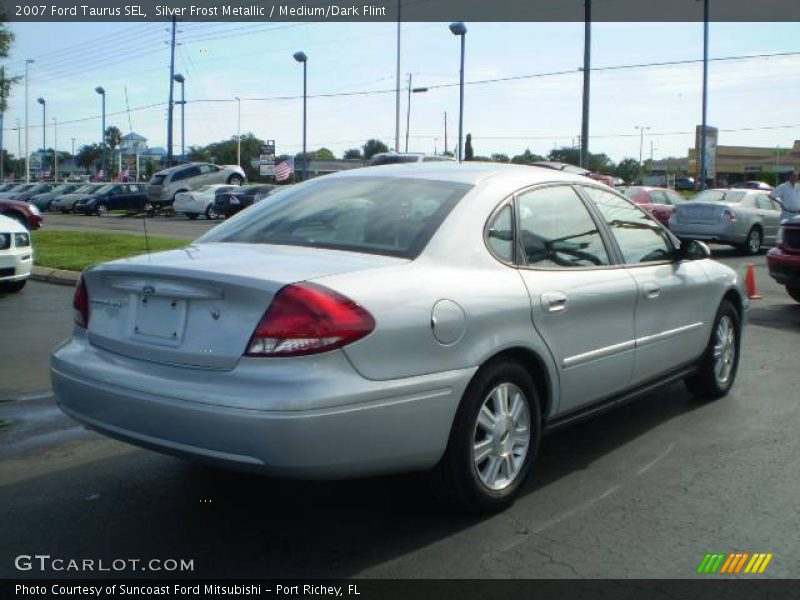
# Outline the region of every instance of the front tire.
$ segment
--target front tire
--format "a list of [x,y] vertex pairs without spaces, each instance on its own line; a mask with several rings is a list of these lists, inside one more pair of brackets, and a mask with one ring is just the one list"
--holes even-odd
[[19,293],[25,286],[27,281],[25,278],[24,280],[3,282],[0,282],[0,293]]
[[205,212],[206,219],[209,220],[217,220],[220,216],[212,204],[208,206]]
[[685,380],[688,389],[697,397],[703,399],[715,399],[725,396],[733,385],[738,369],[740,353],[741,329],[741,318],[735,306],[727,300],[723,300],[718,310],[707,347],[698,365],[698,371],[693,375]]
[[800,285],[796,285],[786,284],[785,288],[789,296],[796,301],[800,303]]
[[533,378],[521,365],[507,358],[484,365],[469,384],[458,409],[444,456],[431,474],[434,491],[440,498],[463,510],[474,513],[493,513],[504,509],[512,504],[520,487],[525,481],[537,451],[541,433],[540,401]]

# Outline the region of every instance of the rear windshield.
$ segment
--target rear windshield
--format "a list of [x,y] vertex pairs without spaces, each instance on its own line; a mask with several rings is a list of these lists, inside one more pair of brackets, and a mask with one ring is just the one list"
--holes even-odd
[[739,191],[731,191],[707,190],[698,194],[692,198],[692,201],[705,202],[714,202],[739,203],[745,196],[747,192]]
[[260,203],[203,235],[197,242],[224,242],[286,245],[344,250],[409,258],[416,258],[454,206],[472,187],[467,184],[406,178],[364,177],[349,177],[338,179],[321,179],[272,194],[270,202]]
[[149,182],[150,185],[161,185],[166,177],[166,175],[161,174],[157,174],[153,176]]

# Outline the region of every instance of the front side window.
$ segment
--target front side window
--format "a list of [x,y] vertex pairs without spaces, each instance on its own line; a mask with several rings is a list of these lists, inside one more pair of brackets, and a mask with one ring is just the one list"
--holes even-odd
[[223,242],[286,245],[319,248],[325,248],[409,258],[416,258],[458,201],[471,189],[470,185],[452,182],[406,178],[366,177],[348,177],[336,179],[324,178],[283,190],[271,196],[271,202],[257,203],[244,219],[233,218],[203,235],[197,242]]
[[610,261],[601,236],[594,221],[576,192],[570,186],[553,186],[523,193],[518,198],[518,211],[520,226],[520,241],[527,264],[532,267],[556,269],[574,267],[586,267],[608,265]]
[[610,192],[595,187],[585,187],[584,190],[596,206],[612,233],[620,249],[626,264],[635,264],[658,261],[670,260],[673,253],[673,247],[665,231],[653,218],[626,200]]
[[201,174],[207,174],[215,171],[216,170],[213,165],[203,164],[204,165],[200,165],[199,169]]
[[491,221],[487,230],[486,235],[487,243],[491,251],[496,257],[505,262],[513,262],[514,257],[513,252],[513,244],[514,236],[513,227],[512,208],[510,205],[506,205],[497,213]]

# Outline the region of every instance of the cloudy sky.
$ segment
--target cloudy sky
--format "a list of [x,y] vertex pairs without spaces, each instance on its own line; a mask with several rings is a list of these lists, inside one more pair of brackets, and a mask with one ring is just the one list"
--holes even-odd
[[[277,153],[297,152],[301,147],[302,67],[291,58],[296,49],[308,53],[308,149],[328,147],[338,155],[374,136],[393,146],[395,127],[395,24],[190,23],[179,23],[175,70],[186,76],[186,146],[204,144],[237,134],[237,96],[241,98],[241,130],[277,141]],[[29,130],[31,151],[42,143],[40,95],[47,99],[47,145],[53,145],[52,117],[57,117],[59,149],[99,141],[101,103],[93,88],[101,84],[107,91],[107,124],[146,135],[151,146],[165,146],[169,53],[168,23],[12,23],[17,39],[5,71],[21,75],[26,58],[34,59],[29,76]],[[581,125],[583,23],[467,23],[465,132],[472,132],[476,154],[533,152],[544,154],[555,146],[575,144]],[[636,126],[647,127],[643,155],[656,157],[685,156],[701,117],[701,63],[602,70],[607,67],[702,59],[702,23],[598,23],[593,25],[593,67],[590,150],[606,152],[615,160],[639,156],[640,140]],[[710,66],[709,124],[720,128],[720,145],[787,146],[800,137],[800,41],[796,23],[711,24],[711,58],[783,54],[779,56],[713,61]],[[429,87],[429,92],[412,95],[409,151],[443,151],[445,111],[448,116],[448,143],[453,148],[457,134],[459,44],[443,23],[407,23],[402,28],[402,74],[412,73],[414,87]],[[10,98],[4,131],[6,148],[17,154],[16,118],[20,120],[24,150],[24,85],[18,85]],[[405,147],[406,94],[402,99],[401,151]],[[175,149],[180,151],[180,111],[176,110]]]

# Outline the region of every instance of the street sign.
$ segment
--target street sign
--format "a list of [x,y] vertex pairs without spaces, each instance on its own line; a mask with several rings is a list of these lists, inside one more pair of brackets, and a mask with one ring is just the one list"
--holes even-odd
[[274,176],[275,158],[275,140],[268,140],[262,145],[259,160],[259,172],[261,176]]

